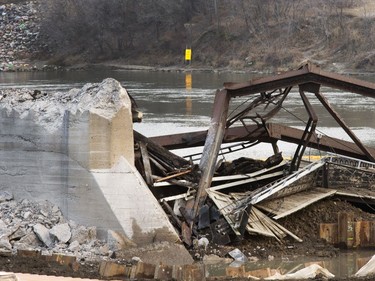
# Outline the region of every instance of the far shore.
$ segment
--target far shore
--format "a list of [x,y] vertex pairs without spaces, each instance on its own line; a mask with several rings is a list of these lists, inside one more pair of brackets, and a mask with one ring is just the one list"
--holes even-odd
[[[128,64],[121,61],[106,61],[95,63],[78,63],[73,65],[65,66],[54,65],[50,64],[46,61],[38,60],[24,60],[11,63],[11,64],[0,63],[3,69],[0,67],[0,73],[9,72],[43,71],[79,71],[93,69],[103,69],[105,68],[117,70],[142,71],[148,71],[153,72],[157,71],[168,72],[199,72],[222,73],[226,73],[233,72],[231,73],[268,74],[278,74],[291,69],[284,68],[275,68],[257,69],[253,67],[238,69],[227,67],[216,67],[200,65],[180,65],[167,66],[155,65],[148,65]],[[340,65],[333,64],[329,66],[323,66],[322,69],[327,71],[334,72],[346,75],[360,75],[365,76],[370,75],[374,75],[375,71],[359,70],[348,69],[343,67]]]

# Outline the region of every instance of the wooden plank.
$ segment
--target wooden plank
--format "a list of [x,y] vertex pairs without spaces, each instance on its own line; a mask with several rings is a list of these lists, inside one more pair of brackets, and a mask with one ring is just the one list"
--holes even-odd
[[223,176],[219,176],[213,177],[213,182],[223,181],[232,180],[246,179],[255,177],[260,175],[265,174],[278,168],[280,168],[286,164],[288,162],[284,160],[279,164],[269,168],[265,168],[252,173],[246,174],[235,175]]
[[[291,232],[264,214],[254,206],[252,206],[248,224],[245,229],[251,233],[256,233],[271,237],[273,237],[279,241],[287,235],[291,236],[293,238],[299,242],[302,242],[302,240]],[[215,191],[208,190],[208,195],[218,208],[220,212],[220,210],[224,210],[226,206],[233,203],[233,200],[229,197],[231,196]],[[238,230],[234,227],[236,223],[231,219],[229,215],[222,213],[224,217],[237,235]]]
[[279,219],[285,217],[298,211],[318,201],[331,196],[336,193],[336,190],[329,189],[323,188],[314,188],[310,190],[304,191],[277,199],[262,202],[256,205],[259,208],[270,213],[274,214],[273,219]]
[[192,191],[185,193],[177,195],[166,197],[163,198],[158,201],[161,202],[166,202],[173,201],[179,199],[185,199],[186,201],[191,199],[194,198],[195,190],[192,190]]
[[275,177],[284,175],[283,174],[283,171],[278,171],[280,172],[275,172],[270,174],[262,175],[264,176],[255,177],[243,180],[241,180],[224,184],[212,187],[211,187],[208,189],[213,191],[225,189],[231,187],[237,186],[254,182],[258,181]]
[[153,184],[152,173],[149,155],[147,149],[146,144],[142,142],[139,143],[142,157],[142,161],[144,169],[144,171],[146,179],[145,178],[147,185],[151,187]]
[[155,181],[156,182],[169,181],[167,180],[173,179],[180,176],[185,175],[192,172],[192,169],[188,169],[188,170],[178,172],[171,175],[169,175],[163,178],[161,178]]
[[[271,171],[281,167],[284,166],[287,161],[284,161],[280,163],[280,164],[270,168],[266,168],[255,172],[254,173],[235,175],[225,176],[221,176],[213,177],[212,182],[216,182],[234,180],[245,180],[253,178],[254,180],[255,181],[270,178],[265,175],[267,177],[261,178],[263,177],[256,177],[259,175],[265,174]],[[166,181],[161,181],[162,178],[158,178],[154,183],[154,187],[162,187],[166,186],[175,185],[175,184],[179,185],[180,184]],[[216,190],[224,189],[217,186],[214,187],[211,187],[211,189]],[[181,186],[187,186],[183,184],[185,181],[188,185],[190,183],[182,179],[181,184]],[[154,161],[157,163],[156,161],[151,158],[150,160],[154,163]],[[281,171],[279,175],[283,175]]]
[[179,167],[190,166],[190,162],[174,154],[173,153],[157,144],[141,134],[134,130],[134,136],[135,142],[142,142],[146,144],[148,149],[149,153],[154,155],[158,157],[155,158],[161,158],[168,162],[170,166]]

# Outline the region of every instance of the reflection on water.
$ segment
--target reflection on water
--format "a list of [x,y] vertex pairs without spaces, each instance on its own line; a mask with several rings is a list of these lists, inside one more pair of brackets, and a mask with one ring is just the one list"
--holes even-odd
[[[144,114],[143,123],[135,124],[135,128],[147,136],[158,135],[204,129],[209,126],[210,119],[216,89],[222,87],[223,83],[228,81],[239,82],[251,80],[250,74],[193,72],[192,73],[176,72],[120,71],[103,69],[99,70],[66,72],[35,72],[13,73],[0,73],[0,90],[4,88],[22,88],[26,87],[52,93],[56,91],[66,91],[70,89],[80,87],[87,82],[99,82],[108,77],[117,78],[135,99],[140,109]],[[323,87],[322,92],[331,104],[344,120],[366,145],[375,147],[375,99],[355,94],[328,89]],[[279,122],[289,126],[304,128],[308,118],[305,108],[297,91],[292,91],[284,102],[283,107],[272,122]],[[346,133],[341,130],[335,121],[312,94],[307,95],[319,118],[317,130],[322,134],[347,139]],[[250,97],[239,97],[231,101],[230,112],[248,101]],[[364,76],[366,80],[375,81],[375,76]],[[253,153],[259,153],[258,149]]]
[[342,252],[337,257],[329,258],[315,258],[302,256],[294,257],[285,257],[281,259],[276,259],[269,261],[248,262],[237,268],[233,267],[229,264],[207,264],[206,269],[210,277],[231,276],[235,276],[235,274],[243,275],[243,277],[247,277],[249,275],[261,278],[271,276],[277,272],[281,274],[293,273],[314,263],[318,264],[326,269],[339,278],[349,277],[353,275],[364,265],[368,262],[374,253],[370,251],[360,251],[356,252]]

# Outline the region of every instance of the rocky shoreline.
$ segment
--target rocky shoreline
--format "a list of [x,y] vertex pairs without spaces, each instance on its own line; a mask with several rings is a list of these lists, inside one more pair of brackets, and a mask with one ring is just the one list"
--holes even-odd
[[[20,3],[14,3],[0,4],[0,72],[44,71],[59,71],[82,70],[96,68],[109,68],[139,71],[154,71],[177,72],[191,71],[198,72],[227,72],[250,73],[274,73],[275,69],[260,69],[234,68],[228,67],[216,68],[199,64],[190,66],[178,65],[171,66],[153,65],[136,65],[120,59],[112,61],[105,61],[95,64],[88,64],[84,63],[65,67],[52,64],[43,60],[49,52],[48,46],[39,38],[40,24],[40,15],[38,11],[38,1],[23,1]],[[331,63],[327,70],[347,74],[373,74],[375,71],[346,69],[340,64]]]
[[24,71],[35,70],[37,66],[27,63],[28,59],[34,55],[43,48],[38,41],[39,31],[39,21],[37,9],[37,4],[35,1],[25,2],[26,3],[14,4],[13,3],[0,5],[0,47],[0,71]]

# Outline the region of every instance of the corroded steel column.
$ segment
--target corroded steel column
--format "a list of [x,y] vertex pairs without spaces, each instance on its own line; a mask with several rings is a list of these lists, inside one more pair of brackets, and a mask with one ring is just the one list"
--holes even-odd
[[200,208],[203,204],[207,196],[206,189],[210,187],[215,169],[217,159],[224,135],[229,106],[230,96],[227,90],[217,90],[215,98],[213,111],[213,115],[206,139],[202,157],[200,161],[199,166],[201,173],[198,189],[195,199],[193,210],[192,219],[194,220],[198,214]]

